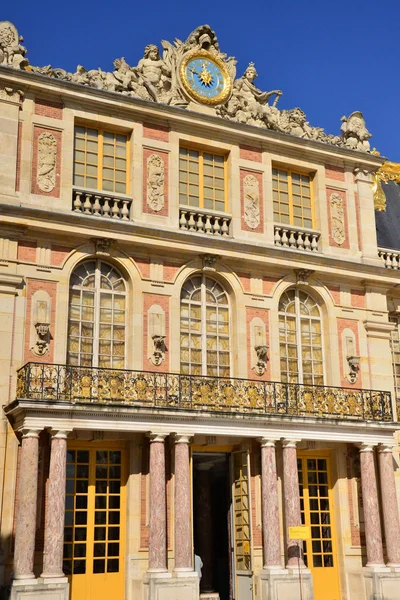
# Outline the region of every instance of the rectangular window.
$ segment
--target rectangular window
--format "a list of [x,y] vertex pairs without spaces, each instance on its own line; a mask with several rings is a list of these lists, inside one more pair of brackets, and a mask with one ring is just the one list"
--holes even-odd
[[127,174],[128,140],[127,135],[76,125],[74,139],[74,185],[116,193],[127,193]]
[[389,319],[390,322],[395,324],[395,328],[391,332],[391,341],[392,361],[394,381],[394,385],[397,403],[399,407],[400,405],[400,345],[399,322],[399,318],[396,316],[390,316]]
[[180,148],[179,165],[179,200],[181,205],[203,208],[207,210],[214,210],[220,212],[226,212],[226,192],[225,175],[226,161],[225,156],[186,148]]
[[274,220],[278,223],[285,224],[309,228],[313,228],[313,212],[311,186],[311,179],[310,175],[298,173],[292,171],[275,168],[272,168]]

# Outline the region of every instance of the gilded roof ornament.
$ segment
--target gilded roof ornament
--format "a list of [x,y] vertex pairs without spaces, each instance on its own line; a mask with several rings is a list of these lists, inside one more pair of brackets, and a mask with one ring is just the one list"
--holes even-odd
[[389,181],[393,181],[400,185],[400,163],[392,162],[387,161],[383,164],[373,176],[373,182],[374,206],[377,211],[386,211],[386,197],[382,187],[382,183],[388,183]]
[[183,41],[176,39],[172,42],[161,40],[162,51],[154,44],[148,44],[144,49],[143,56],[136,66],[131,66],[123,57],[113,60],[114,71],[104,71],[100,68],[88,70],[79,64],[74,73],[48,65],[43,67],[31,66],[26,58],[26,48],[21,45],[22,38],[13,24],[3,20],[0,24],[0,65],[26,70],[60,80],[159,103],[193,109],[198,104],[206,104],[214,114],[231,121],[255,126],[290,135],[362,152],[370,152],[369,139],[371,135],[366,127],[364,116],[357,110],[348,117],[342,117],[341,134],[337,135],[327,134],[323,128],[312,126],[301,108],[278,109],[277,105],[282,94],[282,90],[262,91],[254,83],[257,73],[254,63],[250,62],[242,76],[236,79],[236,60],[221,51],[215,31],[208,25],[200,25]]

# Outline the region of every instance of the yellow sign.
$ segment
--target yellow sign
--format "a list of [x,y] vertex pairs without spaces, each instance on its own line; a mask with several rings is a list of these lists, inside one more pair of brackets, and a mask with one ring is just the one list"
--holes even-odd
[[297,526],[289,527],[289,538],[292,539],[297,539],[306,540],[311,539],[311,530],[310,526],[303,525],[301,526]]

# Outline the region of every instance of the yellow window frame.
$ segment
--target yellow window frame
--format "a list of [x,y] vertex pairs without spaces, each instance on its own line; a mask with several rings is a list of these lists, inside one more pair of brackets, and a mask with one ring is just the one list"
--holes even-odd
[[[275,164],[273,164],[271,168],[280,171],[285,171],[287,174],[288,191],[289,213],[289,223],[287,224],[275,219],[275,211],[273,206],[274,222],[284,225],[307,228],[308,226],[294,224],[294,215],[293,188],[293,175],[306,176],[309,178],[310,186],[311,229],[315,228],[315,211],[314,200],[313,177],[312,173],[304,171],[291,169],[287,167]],[[276,187],[276,182],[275,177],[272,172],[272,190],[278,192],[278,201],[280,206],[281,203],[279,199],[280,190],[279,189],[279,177],[278,180],[278,187]],[[304,207],[301,203],[302,215],[301,217],[304,222],[303,209]],[[279,206],[279,218],[281,217],[282,213]],[[303,198],[302,194],[300,198]]]
[[[223,171],[224,193],[224,212],[227,212],[228,206],[228,192],[227,169],[227,154],[213,151],[215,150],[203,149],[195,146],[185,145],[180,145],[178,150],[196,151],[199,155],[198,159],[199,169],[199,206],[193,206],[189,204],[179,204],[182,206],[186,206],[192,209],[198,208],[206,211],[210,210],[212,212],[222,212],[217,209],[209,209],[204,207],[204,188],[207,187],[204,183],[204,154],[209,154],[213,156],[218,156],[223,158]],[[185,182],[188,186],[190,181],[182,181],[180,178],[180,165],[179,167],[178,181],[179,185],[179,195],[180,193],[180,184]],[[218,188],[212,187],[214,192]],[[217,201],[214,196],[213,202]],[[186,171],[189,175],[189,170]],[[179,160],[181,158],[179,153]],[[190,195],[188,192],[188,199]]]
[[[84,165],[84,173],[85,183],[88,176],[87,171],[87,166],[88,164],[86,156],[87,152],[85,144],[85,162],[75,160],[75,150],[81,150],[76,147],[76,128],[79,127],[85,128],[85,130],[91,129],[97,131],[97,142],[98,146],[97,157],[97,185],[96,189],[111,194],[129,194],[130,188],[129,168],[130,164],[130,136],[128,133],[120,132],[115,130],[95,127],[85,123],[76,122],[74,126],[74,147],[73,168],[74,186],[75,184],[75,165],[78,163]],[[115,135],[122,135],[126,137],[126,142],[125,146],[126,150],[125,155],[126,166],[125,175],[126,180],[125,181],[126,187],[125,192],[115,192],[103,189],[103,170],[109,168],[103,164],[104,152],[104,133],[109,133]],[[114,179],[106,179],[113,182],[115,188],[115,182],[119,182],[115,177],[116,172],[120,169],[113,167],[114,173]],[[114,159],[119,158],[114,153]],[[116,145],[116,141],[115,139],[114,148]],[[87,136],[83,139],[87,140]]]

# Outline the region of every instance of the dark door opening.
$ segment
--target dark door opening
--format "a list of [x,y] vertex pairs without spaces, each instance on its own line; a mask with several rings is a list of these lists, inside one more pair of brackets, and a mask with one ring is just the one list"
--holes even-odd
[[232,589],[231,514],[231,492],[229,466],[229,455],[220,453],[195,453],[193,457],[193,482],[194,544],[195,552],[201,559],[203,563],[200,585],[200,593],[218,593],[220,600],[231,600],[233,596]]

